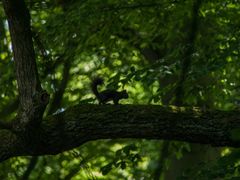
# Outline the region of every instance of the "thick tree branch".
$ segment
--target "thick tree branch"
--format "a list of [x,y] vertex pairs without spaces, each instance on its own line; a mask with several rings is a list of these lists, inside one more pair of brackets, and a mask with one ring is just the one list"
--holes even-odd
[[208,144],[216,146],[225,146],[240,147],[240,138],[236,137],[240,130],[240,120],[238,111],[225,112],[221,111],[203,112],[199,110],[184,110],[180,108],[170,108],[158,106],[144,105],[94,105],[79,105],[68,109],[64,112],[49,117],[43,121],[40,128],[34,131],[33,135],[27,140],[19,136],[11,134],[7,131],[1,131],[0,143],[0,162],[13,156],[26,155],[37,155],[56,154],[79,146],[88,141],[100,139],[131,138],[160,139],[175,140],[197,143]]

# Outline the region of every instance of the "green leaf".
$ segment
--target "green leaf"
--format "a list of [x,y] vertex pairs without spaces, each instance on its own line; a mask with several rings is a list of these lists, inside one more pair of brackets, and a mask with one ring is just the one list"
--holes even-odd
[[109,173],[112,169],[112,163],[107,164],[106,166],[104,166],[100,169],[103,175],[105,175]]
[[126,162],[125,161],[121,161],[121,167],[120,165],[121,169],[126,169]]

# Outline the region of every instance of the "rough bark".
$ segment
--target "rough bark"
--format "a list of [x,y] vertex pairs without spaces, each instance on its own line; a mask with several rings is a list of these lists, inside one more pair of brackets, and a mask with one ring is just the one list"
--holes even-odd
[[188,110],[176,107],[172,108],[166,107],[146,105],[80,105],[69,108],[64,112],[50,116],[44,120],[39,128],[34,130],[34,135],[30,137],[27,141],[20,136],[13,134],[6,130],[1,131],[0,142],[0,162],[13,156],[28,155],[39,155],[56,154],[79,146],[88,141],[100,139],[133,138],[158,139],[176,140],[196,143],[209,144],[216,146],[225,146],[240,147],[240,139],[235,137],[240,132],[240,124],[239,111],[224,112],[224,111],[201,112],[200,110]]
[[5,13],[8,21],[12,44],[14,60],[16,72],[16,76],[18,88],[20,104],[18,115],[16,119],[17,123],[13,123],[12,129],[15,133],[17,132],[26,133],[21,136],[31,136],[30,127],[37,127],[41,121],[41,118],[43,114],[49,98],[48,94],[42,90],[40,82],[38,76],[37,68],[35,58],[35,54],[33,46],[31,29],[30,26],[30,15],[28,10],[25,4],[24,0],[3,0],[3,4]]
[[30,26],[30,15],[23,0],[15,1],[17,0],[4,0],[3,3],[5,12],[7,16],[9,27],[10,32],[15,63],[16,75],[17,80],[21,106],[27,108],[31,106],[32,102],[28,102],[32,99],[32,95],[39,89],[40,89],[40,85],[37,73],[37,69],[35,59],[35,55],[33,46],[31,33]]

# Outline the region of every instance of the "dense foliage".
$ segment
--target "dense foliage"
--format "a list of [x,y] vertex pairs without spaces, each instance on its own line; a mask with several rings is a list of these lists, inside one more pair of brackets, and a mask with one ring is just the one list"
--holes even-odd
[[[97,103],[90,89],[90,82],[93,77],[100,76],[105,79],[105,87],[111,88],[126,89],[129,94],[129,99],[121,100],[121,104],[155,104],[164,105],[175,104],[177,100],[176,90],[181,85],[181,105],[188,106],[196,106],[206,109],[214,109],[229,110],[237,108],[240,100],[239,84],[240,72],[239,54],[240,50],[240,19],[240,0],[221,0],[217,1],[189,0],[182,1],[176,0],[134,0],[128,1],[104,0],[53,1],[25,0],[31,15],[32,30],[39,74],[42,85],[52,96],[45,116],[62,111],[72,105],[88,103]],[[0,179],[129,179],[153,179],[166,178],[201,179],[230,178],[239,177],[239,150],[227,148],[216,149],[208,146],[186,144],[188,143],[142,140],[100,140],[89,142],[78,148],[55,156],[31,157],[23,157],[13,158],[0,164]],[[16,115],[18,104],[18,95],[9,30],[3,8],[0,3],[0,117],[8,120]],[[180,161],[183,167],[177,167]]]

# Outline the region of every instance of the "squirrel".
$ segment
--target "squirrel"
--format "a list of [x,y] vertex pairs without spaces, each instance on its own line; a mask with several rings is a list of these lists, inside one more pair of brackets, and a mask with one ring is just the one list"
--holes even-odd
[[99,102],[99,104],[104,104],[110,101],[113,101],[114,104],[117,105],[120,99],[126,99],[128,98],[128,94],[126,90],[120,91],[115,90],[107,89],[103,91],[99,92],[97,88],[98,86],[103,84],[103,79],[98,77],[98,78],[93,79],[92,84],[91,82],[91,87],[92,91],[98,100]]

